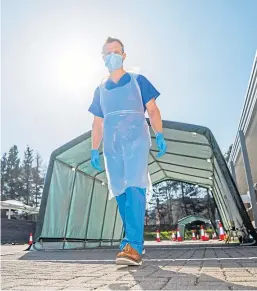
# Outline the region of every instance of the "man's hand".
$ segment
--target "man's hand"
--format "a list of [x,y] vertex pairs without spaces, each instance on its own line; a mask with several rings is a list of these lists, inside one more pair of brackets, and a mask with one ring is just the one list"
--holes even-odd
[[94,119],[92,127],[92,132],[91,136],[92,140],[91,161],[91,165],[94,166],[92,167],[99,171],[102,171],[102,169],[100,165],[100,159],[99,152],[98,147],[99,149],[102,140],[103,134],[103,118],[102,118],[95,116]]
[[99,151],[97,150],[92,150],[91,153],[91,164],[93,167],[94,168],[99,171],[102,171],[102,169],[100,165],[100,160]]
[[157,146],[159,150],[158,154],[157,155],[158,158],[162,156],[166,153],[167,147],[166,143],[164,139],[163,133],[157,133],[156,136],[156,140]]

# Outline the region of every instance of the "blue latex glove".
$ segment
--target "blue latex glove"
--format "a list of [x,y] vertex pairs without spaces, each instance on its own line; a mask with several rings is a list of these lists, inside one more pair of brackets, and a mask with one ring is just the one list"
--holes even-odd
[[157,155],[158,158],[162,156],[166,153],[167,147],[166,142],[165,142],[163,133],[157,133],[156,136],[156,140],[157,146],[159,151]]
[[100,165],[100,160],[99,151],[97,150],[91,150],[91,164],[93,167],[94,168],[99,171],[102,171],[102,169]]

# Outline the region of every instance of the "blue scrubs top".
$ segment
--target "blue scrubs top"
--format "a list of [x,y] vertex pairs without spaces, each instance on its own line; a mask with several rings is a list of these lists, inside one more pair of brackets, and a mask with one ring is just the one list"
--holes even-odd
[[[142,75],[138,75],[137,77],[137,81],[141,92],[142,100],[144,105],[145,111],[146,109],[146,105],[150,100],[154,98],[156,99],[160,94],[155,87],[151,84],[147,78]],[[93,101],[90,107],[89,108],[89,113],[90,111],[93,115],[104,118],[101,108],[100,103],[100,90],[98,86],[95,91]],[[130,82],[131,78],[129,74],[125,73],[120,79],[117,84],[110,79],[107,80],[105,86],[107,90],[111,90],[117,87],[123,86]]]

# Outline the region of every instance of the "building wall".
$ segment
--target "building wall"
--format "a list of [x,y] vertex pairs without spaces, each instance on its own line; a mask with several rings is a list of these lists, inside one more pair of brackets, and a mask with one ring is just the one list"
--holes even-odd
[[[241,115],[237,133],[235,139],[232,149],[229,162],[229,166],[238,188],[239,192],[242,196],[243,201],[245,202],[249,199],[248,195],[249,191],[249,187],[247,178],[246,174],[244,161],[242,153],[240,140],[238,132],[241,131],[244,135],[247,153],[249,160],[250,168],[253,184],[257,184],[257,52],[256,52],[251,73],[250,76],[248,86],[246,91],[246,95],[244,104]],[[248,213],[252,222],[254,220],[252,211],[250,209]],[[249,203],[245,203],[246,209],[249,209],[250,205]]]

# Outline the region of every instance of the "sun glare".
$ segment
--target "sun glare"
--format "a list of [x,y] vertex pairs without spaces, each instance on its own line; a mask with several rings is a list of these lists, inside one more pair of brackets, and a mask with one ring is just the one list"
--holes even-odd
[[77,91],[87,87],[91,88],[93,82],[95,83],[96,74],[95,73],[97,69],[97,59],[96,63],[93,58],[92,60],[91,54],[86,53],[84,48],[73,46],[66,49],[60,50],[54,62],[54,74],[52,74],[57,86],[67,91]]

